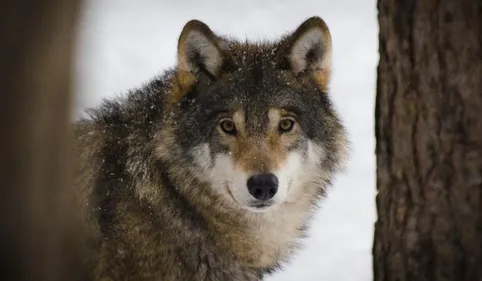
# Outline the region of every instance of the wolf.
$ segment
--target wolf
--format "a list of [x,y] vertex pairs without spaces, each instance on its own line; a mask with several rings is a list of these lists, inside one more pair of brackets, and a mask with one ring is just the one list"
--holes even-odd
[[186,280],[193,281],[258,280],[287,264],[300,247],[309,227],[312,217],[336,176],[342,171],[347,158],[348,139],[346,131],[328,93],[332,59],[331,35],[326,23],[318,16],[307,19],[294,30],[273,41],[241,41],[231,37],[214,33],[205,23],[194,19],[186,23],[179,36],[176,65],[141,86],[115,98],[104,100],[98,107],[86,109],[89,116],[74,122],[75,145],[78,161],[75,172],[76,188],[85,228],[86,261],[89,265],[88,277],[92,280]]

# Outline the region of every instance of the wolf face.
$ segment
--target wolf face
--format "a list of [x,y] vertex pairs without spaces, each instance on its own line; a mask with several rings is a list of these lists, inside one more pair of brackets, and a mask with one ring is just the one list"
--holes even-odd
[[326,24],[319,17],[313,17],[304,22],[296,31],[275,42],[243,43],[216,35],[204,23],[194,20],[186,24],[179,38],[177,68],[171,79],[172,86],[166,104],[166,114],[157,149],[159,157],[165,161],[179,164],[177,171],[206,184],[213,193],[231,202],[231,206],[255,212],[262,212],[303,199],[316,198],[323,194],[325,185],[330,181],[332,173],[338,169],[343,158],[345,143],[343,128],[330,102],[327,91],[331,65],[331,38]]

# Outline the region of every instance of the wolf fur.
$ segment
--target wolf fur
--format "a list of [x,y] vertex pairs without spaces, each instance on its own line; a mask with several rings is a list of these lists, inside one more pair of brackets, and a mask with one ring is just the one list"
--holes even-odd
[[[324,21],[317,16],[303,22],[295,31],[274,42],[243,42],[215,34],[206,24],[194,19],[184,26],[178,41],[178,62],[175,68],[168,70],[142,87],[116,99],[106,100],[99,107],[88,110],[90,117],[75,122],[76,148],[79,158],[76,180],[87,233],[88,255],[93,280],[212,280],[262,280],[264,274],[272,272],[290,260],[303,238],[311,217],[346,158],[347,139],[344,128],[328,95],[332,50],[330,33]],[[253,175],[270,173],[274,189],[269,190],[268,199],[259,200],[247,187],[247,182]]]

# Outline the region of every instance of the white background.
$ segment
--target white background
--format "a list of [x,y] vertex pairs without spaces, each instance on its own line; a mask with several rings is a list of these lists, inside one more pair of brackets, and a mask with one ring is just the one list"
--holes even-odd
[[314,221],[304,248],[296,255],[291,264],[267,279],[269,281],[313,281],[317,280],[340,281],[367,281],[372,279],[372,256],[373,228],[376,217],[375,201],[374,114],[376,75],[376,68],[378,60],[378,29],[376,0],[323,0],[305,1],[266,0],[228,1],[224,0],[184,1],[148,0],[90,0],[85,7],[77,52],[77,66],[76,89],[79,97],[76,102],[77,117],[84,108],[97,105],[102,98],[112,97],[129,89],[140,86],[167,67],[174,66],[176,59],[176,48],[178,36],[184,24],[194,18],[204,21],[216,32],[228,34],[240,39],[256,40],[265,38],[273,39],[294,29],[305,19],[314,15],[322,17],[327,23],[332,33],[334,57],[333,73],[330,94],[346,125],[352,142],[350,162],[347,173],[340,176],[330,191]]

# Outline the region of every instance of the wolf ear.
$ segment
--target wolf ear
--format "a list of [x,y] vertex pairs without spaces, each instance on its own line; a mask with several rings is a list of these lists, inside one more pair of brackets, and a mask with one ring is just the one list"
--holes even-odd
[[280,52],[278,58],[282,67],[291,69],[295,75],[300,75],[309,74],[321,88],[323,90],[327,89],[331,71],[332,49],[331,36],[328,28],[325,22],[320,17],[311,17],[305,21],[289,36],[281,44]]
[[223,66],[225,56],[222,42],[211,30],[206,24],[198,20],[190,20],[184,27],[178,41],[178,70],[192,73],[197,76],[202,72],[205,72],[213,77],[218,77]]

